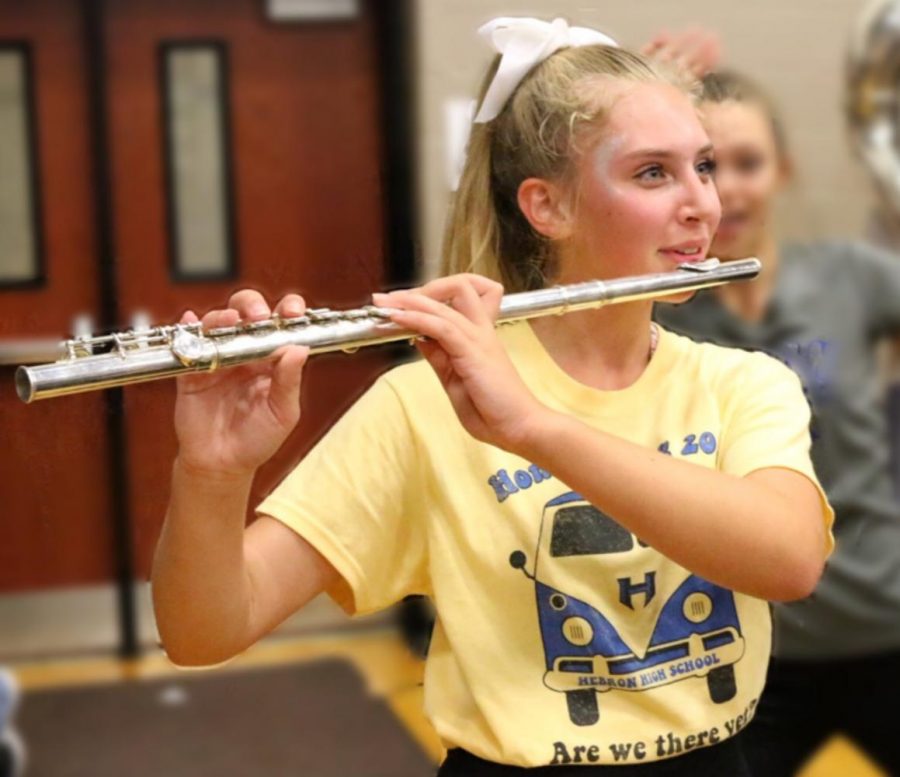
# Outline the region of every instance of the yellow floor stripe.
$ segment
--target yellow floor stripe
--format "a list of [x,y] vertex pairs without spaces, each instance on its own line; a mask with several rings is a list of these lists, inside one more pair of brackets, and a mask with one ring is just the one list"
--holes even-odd
[[24,691],[77,685],[88,685],[126,680],[147,679],[169,676],[185,676],[196,672],[225,671],[296,662],[300,663],[330,657],[343,657],[356,664],[369,649],[382,653],[398,641],[391,631],[332,634],[301,638],[264,640],[230,662],[213,668],[185,669],[174,666],[161,651],[147,654],[133,660],[121,660],[113,657],[24,662],[11,665]]
[[797,777],[890,777],[887,773],[876,767],[855,744],[844,736],[836,735],[829,740],[803,769],[798,773]]
[[433,763],[438,764],[444,759],[446,751],[439,737],[423,712],[423,692],[421,686],[403,691],[399,691],[390,695],[387,700],[394,714],[401,722],[412,737],[426,753]]

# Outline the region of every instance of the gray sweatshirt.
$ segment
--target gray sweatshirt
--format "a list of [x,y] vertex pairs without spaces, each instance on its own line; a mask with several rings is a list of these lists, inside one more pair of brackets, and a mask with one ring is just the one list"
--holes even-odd
[[779,658],[820,659],[863,655],[900,649],[900,504],[894,495],[889,464],[889,434],[876,358],[877,340],[900,334],[900,257],[861,244],[835,242],[784,247],[775,292],[763,321],[749,324],[728,313],[711,291],[702,292],[686,305],[656,305],[656,319],[664,326],[697,339],[766,352],[782,360],[799,375],[812,409],[812,461],[836,513],[835,531],[836,547],[815,593],[804,601],[774,605],[774,652]]

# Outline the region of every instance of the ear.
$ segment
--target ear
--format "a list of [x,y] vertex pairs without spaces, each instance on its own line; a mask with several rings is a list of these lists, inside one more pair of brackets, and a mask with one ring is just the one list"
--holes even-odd
[[545,179],[533,177],[524,180],[518,188],[517,199],[520,210],[533,228],[541,235],[556,240],[569,237],[573,227],[573,220],[567,197],[560,185]]

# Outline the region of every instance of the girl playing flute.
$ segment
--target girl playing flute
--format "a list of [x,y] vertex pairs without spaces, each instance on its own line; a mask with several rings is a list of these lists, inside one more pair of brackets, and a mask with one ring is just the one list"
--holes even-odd
[[[175,664],[213,664],[238,654],[323,590],[351,613],[370,613],[414,594],[428,594],[439,613],[426,664],[425,709],[449,751],[439,775],[578,773],[679,774],[746,774],[732,737],[751,719],[765,676],[770,640],[768,600],[801,599],[814,588],[830,546],[830,509],[809,463],[808,409],[795,375],[771,357],[694,343],[651,323],[652,303],[643,301],[512,325],[498,333],[493,325],[502,293],[561,283],[667,271],[705,257],[720,217],[711,145],[695,111],[692,82],[680,73],[621,49],[601,33],[555,21],[503,18],[481,29],[498,53],[485,82],[443,251],[447,276],[416,289],[374,296],[398,324],[421,333],[422,360],[385,373],[257,509],[259,518],[245,529],[244,518],[253,473],[275,451],[298,420],[303,349],[285,349],[275,361],[180,380],[175,419],[180,447],[173,471],[171,500],[154,565],[153,590],[159,629]],[[270,308],[260,294],[244,289],[202,319],[208,328],[268,317]],[[275,306],[283,316],[302,315],[303,299],[290,294]]]

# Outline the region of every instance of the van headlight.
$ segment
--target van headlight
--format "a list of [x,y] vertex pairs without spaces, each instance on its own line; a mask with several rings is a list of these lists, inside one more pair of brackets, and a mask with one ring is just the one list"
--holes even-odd
[[683,604],[683,613],[685,618],[694,623],[700,623],[707,619],[712,613],[713,607],[713,602],[710,596],[703,592],[695,592],[687,596]]
[[578,646],[584,646],[590,644],[593,639],[593,628],[587,620],[581,617],[569,617],[563,622],[562,629],[564,637],[572,644]]

